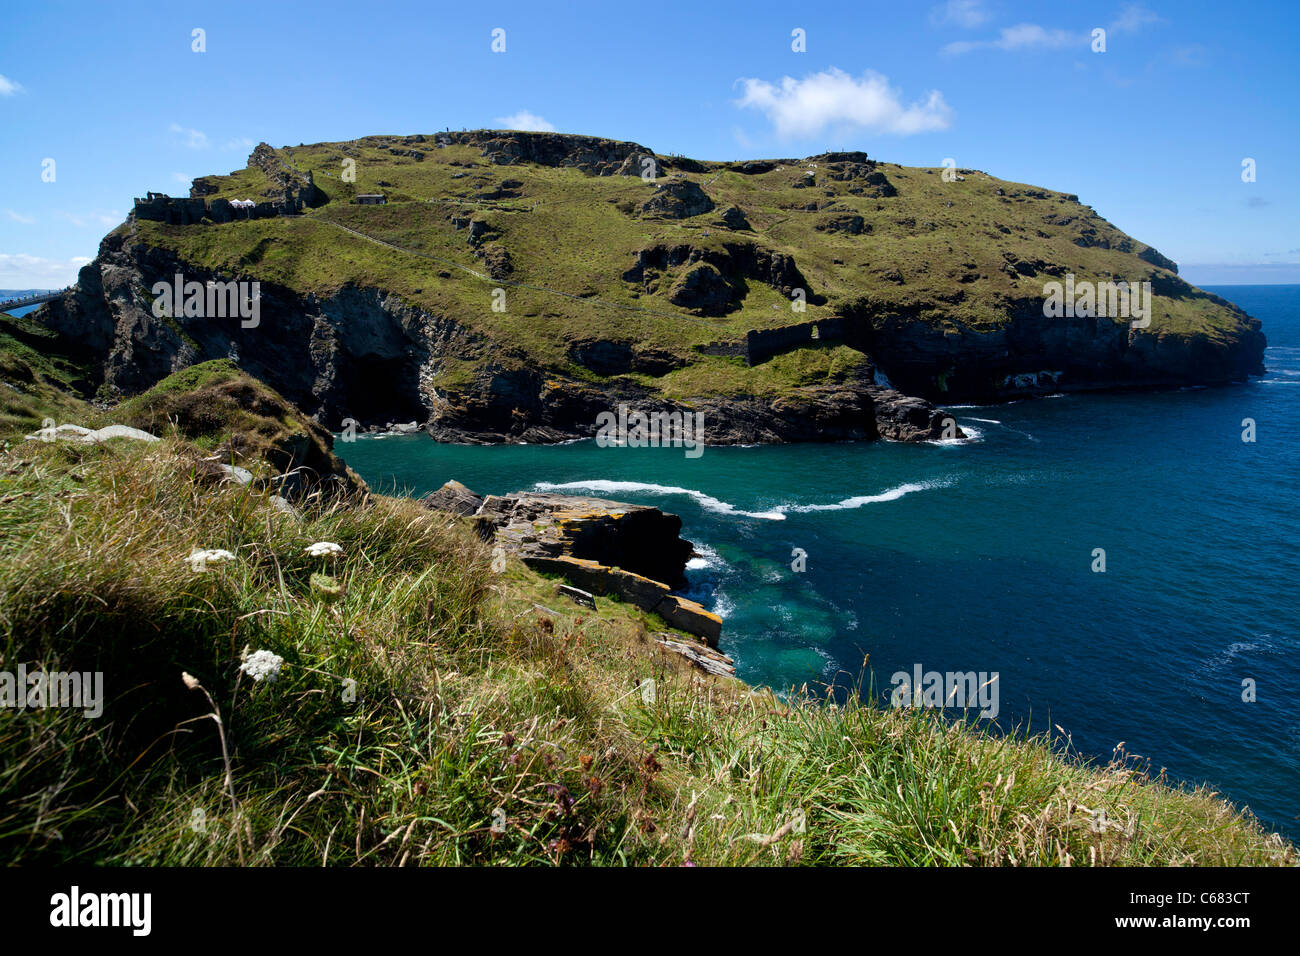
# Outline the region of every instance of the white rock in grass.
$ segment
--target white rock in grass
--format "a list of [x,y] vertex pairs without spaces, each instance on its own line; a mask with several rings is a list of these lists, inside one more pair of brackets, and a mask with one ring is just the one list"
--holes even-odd
[[248,469],[219,462],[218,466],[229,478],[239,484],[243,485],[251,483],[253,479],[253,475]]
[[269,500],[272,507],[281,512],[296,518],[300,517],[299,513],[287,499],[279,495],[270,495]]
[[92,430],[84,427],[71,424],[64,424],[56,427],[46,427],[35,433],[26,435],[26,440],[38,440],[48,442],[63,439],[72,439],[79,440],[83,437],[92,434]]
[[109,425],[96,431],[72,424],[64,424],[56,427],[46,428],[25,437],[29,440],[51,441],[65,440],[83,443],[98,443],[113,438],[122,438],[150,442],[160,441],[157,437],[140,429],[123,425]]
[[140,429],[123,425],[110,425],[83,436],[81,441],[89,443],[101,442],[111,438],[126,438],[134,440],[149,442],[158,442],[159,438]]

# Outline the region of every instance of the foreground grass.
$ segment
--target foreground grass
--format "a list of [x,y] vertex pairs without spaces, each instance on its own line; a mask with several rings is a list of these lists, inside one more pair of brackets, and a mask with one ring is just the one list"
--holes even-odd
[[[0,453],[0,652],[3,669],[103,670],[107,705],[101,719],[61,710],[0,711],[0,858],[8,863],[67,862],[192,865],[641,864],[1295,864],[1295,850],[1206,790],[1178,790],[1125,764],[1087,768],[1040,740],[1009,739],[870,704],[828,705],[803,691],[784,698],[702,675],[658,650],[648,630],[663,626],[626,605],[600,600],[595,612],[562,602],[550,583],[513,564],[494,574],[491,552],[458,521],[407,500],[368,495],[303,504],[299,518],[275,510],[258,491],[202,480],[194,447],[173,436],[158,444],[84,446],[19,441]],[[284,657],[279,680],[255,682],[239,670],[242,655],[262,648]],[[225,548],[237,557],[196,574],[184,560],[194,549]],[[314,541],[335,541],[344,553],[333,560],[304,553]]]

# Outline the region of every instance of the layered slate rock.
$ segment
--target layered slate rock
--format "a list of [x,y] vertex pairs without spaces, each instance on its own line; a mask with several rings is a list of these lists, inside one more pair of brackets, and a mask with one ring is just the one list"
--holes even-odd
[[502,496],[487,496],[476,513],[481,535],[494,536],[511,550],[543,557],[567,556],[619,568],[664,584],[667,589],[685,586],[684,565],[694,552],[691,543],[680,538],[681,518],[650,506],[640,506],[589,497],[539,493],[518,493]]
[[711,647],[716,647],[721,631],[721,618],[698,603],[670,593],[669,588],[661,582],[618,568],[606,566],[594,561],[564,555],[552,557],[522,551],[521,558],[528,567],[543,574],[558,574],[581,589],[595,595],[612,596],[658,615],[672,626],[702,638]]
[[715,648],[721,632],[722,619],[699,604],[671,592],[685,586],[685,563],[695,552],[690,542],[680,538],[681,518],[655,508],[581,496],[522,492],[509,495],[480,497],[458,482],[451,481],[422,500],[426,506],[474,518],[479,535],[505,548],[538,573],[559,575],[580,593],[618,598],[659,616],[670,625],[698,637]]
[[667,652],[682,656],[699,669],[716,676],[735,677],[734,659],[712,647],[692,642],[682,642],[677,640],[670,634],[655,634],[655,639],[660,648]]

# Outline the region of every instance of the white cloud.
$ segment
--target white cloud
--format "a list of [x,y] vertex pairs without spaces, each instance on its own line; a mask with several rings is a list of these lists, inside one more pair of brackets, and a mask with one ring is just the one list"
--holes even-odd
[[966,28],[975,28],[987,21],[990,15],[983,7],[982,0],[948,0],[948,2],[933,8],[930,13],[930,23],[935,26],[955,25]]
[[[1005,51],[1055,50],[1073,46],[1085,46],[1091,43],[1091,30],[1077,31],[1055,28],[1046,28],[1036,24],[1023,23],[1001,29],[996,39],[973,41],[958,41],[947,44],[941,51],[946,54],[957,55],[980,49],[999,49]],[[1151,11],[1138,4],[1130,4],[1123,9],[1117,19],[1106,28],[1110,34],[1130,34],[1139,32],[1145,25],[1162,22],[1161,18]]]
[[31,225],[36,222],[35,218],[18,213],[11,209],[6,209],[5,212],[7,217],[11,220],[19,223]]
[[1162,22],[1161,18],[1153,12],[1139,5],[1132,4],[1125,7],[1119,18],[1110,25],[1108,29],[1112,33],[1135,33],[1148,24]]
[[193,183],[193,177],[188,174],[179,172],[172,172],[171,177],[173,182],[189,187]]
[[179,134],[188,148],[195,149],[206,149],[211,145],[206,134],[196,129],[183,127],[175,122],[169,125],[169,131],[175,134]]
[[224,144],[223,148],[227,150],[235,150],[252,149],[256,145],[253,140],[246,137],[237,137],[229,140]]
[[786,75],[777,85],[759,79],[743,78],[736,82],[743,84],[743,96],[734,103],[739,107],[759,109],[771,121],[778,136],[782,138],[812,137],[830,128],[853,128],[904,135],[948,128],[952,113],[939,91],[931,90],[923,101],[904,107],[898,91],[890,87],[887,78],[869,70],[858,80],[836,67],[798,80]]
[[17,289],[36,288],[57,288],[72,284],[76,279],[78,270],[90,261],[89,257],[81,256],[64,259],[52,259],[20,253],[16,254],[0,253],[0,287]]
[[521,110],[512,115],[496,118],[495,122],[499,123],[503,129],[526,131],[555,132],[555,126],[542,117],[527,110]]
[[998,39],[981,41],[959,41],[946,45],[941,52],[948,54],[960,54],[983,48],[997,48],[1005,51],[1061,49],[1068,46],[1089,44],[1091,36],[1090,32],[1074,32],[1062,29],[1048,29],[1035,24],[1024,23],[1001,29]]
[[3,75],[0,75],[0,96],[11,96],[25,91],[23,86],[15,81],[11,80]]

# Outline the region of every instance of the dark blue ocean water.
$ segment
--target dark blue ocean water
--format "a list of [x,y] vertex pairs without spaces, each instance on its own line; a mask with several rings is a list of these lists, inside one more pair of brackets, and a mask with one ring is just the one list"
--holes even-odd
[[[684,533],[704,556],[691,570],[692,592],[725,616],[722,648],[736,659],[739,677],[781,689],[806,682],[851,683],[868,666],[886,692],[893,672],[914,670],[999,672],[999,726],[1067,732],[1081,754],[1106,760],[1118,743],[1182,780],[1206,781],[1293,838],[1300,833],[1300,514],[1296,499],[1300,457],[1300,286],[1234,286],[1214,289],[1264,322],[1269,373],[1248,385],[1152,393],[1071,395],[953,411],[974,441],[920,446],[884,443],[713,448],[692,460],[679,449],[598,448],[592,441],[558,446],[442,446],[423,436],[360,440],[337,449],[374,487],[423,494],[454,477],[483,494],[534,488],[567,490],[656,505],[683,516]],[[1256,421],[1257,442],[1241,440],[1245,418]],[[806,551],[806,572],[791,570],[794,548]],[[1092,571],[1097,548],[1105,550],[1106,572]],[[1245,680],[1255,681],[1256,701],[1242,701]]]

